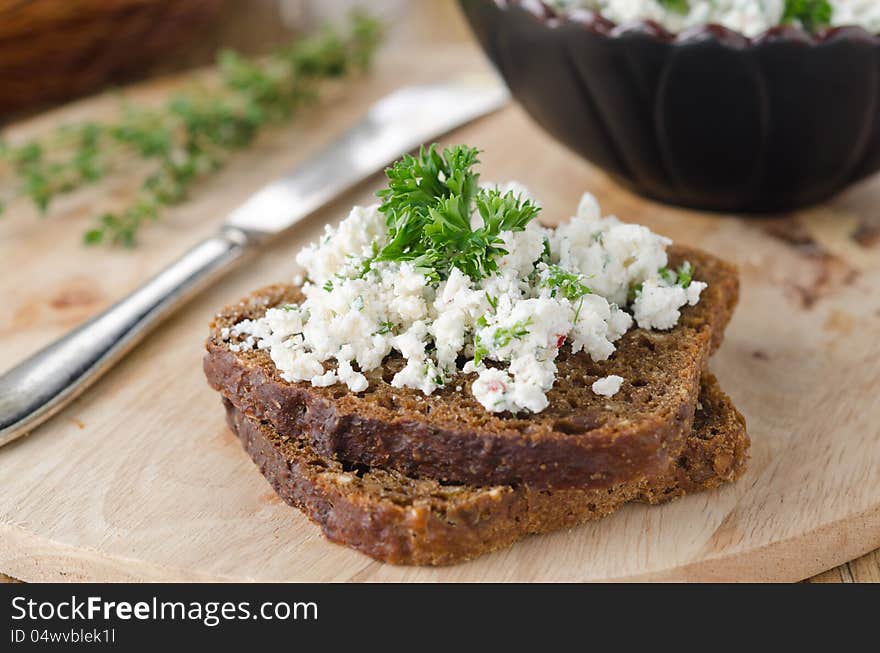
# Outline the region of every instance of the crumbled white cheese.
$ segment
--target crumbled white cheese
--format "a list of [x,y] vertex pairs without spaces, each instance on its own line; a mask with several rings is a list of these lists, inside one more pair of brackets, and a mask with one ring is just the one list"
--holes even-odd
[[493,368],[482,370],[472,385],[473,396],[488,410],[494,412],[506,410],[511,410],[512,403],[510,400],[513,381],[505,371]]
[[669,329],[676,325],[680,316],[680,307],[698,303],[701,292],[708,285],[702,282],[692,281],[686,289],[678,285],[670,285],[662,279],[649,279],[644,282],[633,303],[633,312],[638,325],[643,328],[664,330]]
[[592,384],[591,389],[595,394],[610,397],[614,396],[620,389],[624,380],[623,378],[617,375],[610,375],[599,379]]
[[[554,4],[562,10],[584,8],[596,10],[612,21],[622,24],[638,20],[654,20],[673,32],[678,32],[691,27],[712,23],[722,25],[751,37],[755,36],[781,23],[785,12],[786,0],[689,0],[688,11],[683,13],[666,7],[660,0],[555,0]],[[860,25],[872,32],[880,32],[880,4],[875,0],[829,0],[832,10],[831,25]]]
[[880,4],[875,0],[829,0],[832,7],[832,25],[860,25],[873,34],[880,32]]
[[[554,230],[531,221],[523,231],[500,233],[506,253],[497,260],[497,272],[476,281],[454,267],[445,279],[433,282],[408,262],[375,262],[364,265],[387,241],[386,220],[377,205],[356,208],[335,228],[328,226],[320,241],[303,249],[296,258],[305,273],[302,304],[270,308],[260,320],[245,320],[221,334],[234,352],[265,348],[284,379],[323,387],[342,382],[354,393],[368,389],[367,373],[379,367],[395,351],[406,361],[392,379],[391,386],[415,388],[428,395],[461,373],[477,374],[471,386],[474,397],[489,411],[540,412],[548,405],[547,393],[555,382],[557,353],[564,343],[598,361],[607,359],[615,350],[614,343],[635,323],[644,328],[668,329],[676,324],[682,306],[698,302],[704,282],[678,283],[666,269],[668,240],[639,225],[623,223],[614,217],[602,217],[595,197],[585,193],[574,217]],[[528,197],[526,188],[510,183],[500,188]],[[595,392],[618,389],[610,376]]]
[[642,225],[622,223],[614,216],[601,218],[595,199],[582,199],[575,219],[559,226],[551,239],[551,249],[559,255],[558,263],[565,268],[578,270],[588,278],[590,288],[599,295],[619,305],[625,305],[629,290],[634,284],[653,275],[667,263],[666,248],[672,241],[655,234]]

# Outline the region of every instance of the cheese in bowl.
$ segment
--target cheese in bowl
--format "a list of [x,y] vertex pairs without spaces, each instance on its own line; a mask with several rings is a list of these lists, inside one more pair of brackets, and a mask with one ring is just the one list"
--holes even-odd
[[874,0],[557,0],[549,4],[562,11],[583,8],[595,10],[608,19],[619,24],[642,20],[653,20],[673,32],[707,24],[718,24],[753,38],[776,25],[795,24],[812,31],[826,26],[858,25],[873,33],[880,32],[880,4]]

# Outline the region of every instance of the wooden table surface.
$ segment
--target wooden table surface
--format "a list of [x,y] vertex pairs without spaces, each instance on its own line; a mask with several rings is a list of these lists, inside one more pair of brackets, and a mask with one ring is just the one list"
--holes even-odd
[[[385,13],[392,10],[398,12],[393,29],[390,34],[387,47],[404,50],[417,44],[423,49],[427,43],[441,42],[447,44],[471,38],[467,29],[459,16],[454,2],[450,0],[431,0],[431,2],[405,3],[393,0],[374,3],[380,5]],[[880,582],[880,549],[851,562],[814,577],[809,582]],[[14,580],[0,573],[0,582],[14,582]]]

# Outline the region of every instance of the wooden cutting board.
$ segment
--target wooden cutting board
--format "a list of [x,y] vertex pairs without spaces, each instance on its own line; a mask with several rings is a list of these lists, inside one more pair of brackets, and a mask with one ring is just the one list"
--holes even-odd
[[[226,428],[218,396],[206,386],[201,370],[202,345],[213,310],[259,286],[293,276],[295,251],[355,202],[369,202],[380,176],[341,199],[184,308],[84,396],[30,436],[0,450],[0,570],[23,580],[168,580],[427,581],[736,580],[794,580],[808,577],[880,546],[880,215],[880,178],[870,181],[823,206],[770,220],[706,214],[657,205],[630,194],[549,139],[515,106],[445,138],[482,147],[484,180],[516,179],[528,185],[544,203],[543,219],[550,223],[568,218],[585,188],[597,193],[606,211],[646,225],[684,243],[705,248],[742,266],[742,301],[712,368],[747,419],[753,443],[749,473],[735,485],[658,507],[630,506],[607,519],[553,535],[536,537],[470,563],[444,569],[394,568],[327,541],[299,512],[281,503]],[[368,102],[399,83],[485,65],[474,49],[459,46],[421,56],[384,58],[373,77],[331,92],[331,98],[292,127],[269,135],[147,232],[134,252],[81,248],[78,239],[94,214],[132,193],[128,179],[65,199],[48,218],[38,219],[26,206],[14,206],[0,224],[0,368],[6,368],[125,294],[212,230],[222,216],[260,186],[320,147],[359,116]],[[113,100],[98,97],[14,129],[12,136],[109,109]],[[172,84],[163,82],[136,89],[135,97],[148,101],[163,98]]]

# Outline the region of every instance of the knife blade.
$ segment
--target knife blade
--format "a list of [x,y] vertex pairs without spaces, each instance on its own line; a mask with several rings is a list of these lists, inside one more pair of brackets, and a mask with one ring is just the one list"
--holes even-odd
[[403,88],[381,99],[370,108],[362,121],[350,129],[309,164],[266,186],[228,216],[226,224],[250,233],[270,235],[279,233],[407,152],[443,133],[499,108],[508,100],[507,90],[495,79],[487,75],[471,75],[458,78],[452,82]]
[[487,74],[473,74],[434,84],[405,87],[382,98],[370,107],[363,119],[316,156],[286,175],[266,186],[229,214],[216,234],[197,245],[128,296],[0,376],[0,447],[26,434],[76,398],[180,305],[224,274],[259,245],[291,227],[345,191],[362,182],[405,153],[479,117],[503,107],[510,97],[498,78]]

